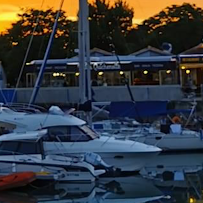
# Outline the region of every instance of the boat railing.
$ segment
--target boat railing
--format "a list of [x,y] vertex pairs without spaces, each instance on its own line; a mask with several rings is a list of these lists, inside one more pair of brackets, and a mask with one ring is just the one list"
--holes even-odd
[[38,113],[47,112],[47,111],[44,107],[36,105],[32,105],[34,104],[30,105],[25,103],[12,103],[10,104],[4,104],[2,105],[3,107],[7,107],[14,111],[18,112],[31,113]]
[[[84,159],[85,153],[82,153],[77,155],[69,153],[52,154],[48,153],[44,153],[45,157],[49,157],[53,159],[53,160],[66,162],[69,161],[71,163],[81,162],[85,160]],[[8,155],[13,156],[13,160],[17,160],[17,157],[15,156],[22,155],[26,156],[19,159],[19,160],[23,161],[27,162],[25,161],[31,162],[29,161],[36,162],[38,160],[39,162],[42,158],[41,155],[43,154],[39,153],[36,153],[28,154],[20,152],[16,152],[8,150],[0,150],[0,153],[5,153],[1,155]],[[61,158],[59,158],[59,156],[64,157],[63,159]],[[35,156],[37,155],[40,155],[40,157]]]

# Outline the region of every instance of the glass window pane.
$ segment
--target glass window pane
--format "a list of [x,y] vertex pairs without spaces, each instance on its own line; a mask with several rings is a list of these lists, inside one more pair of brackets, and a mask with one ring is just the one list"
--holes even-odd
[[86,141],[90,140],[90,137],[77,127],[71,127],[71,141]]
[[18,146],[18,142],[13,142],[8,141],[4,142],[1,142],[0,147],[0,154],[3,155],[7,155],[5,154],[9,155],[14,153],[12,152],[16,152]]
[[17,149],[17,153],[20,154],[39,154],[40,152],[40,148],[39,143],[35,142],[21,142],[19,148]]

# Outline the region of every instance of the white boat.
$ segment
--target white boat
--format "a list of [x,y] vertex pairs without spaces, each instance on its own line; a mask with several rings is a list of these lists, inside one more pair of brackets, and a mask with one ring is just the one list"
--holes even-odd
[[12,133],[0,136],[0,175],[4,175],[12,173],[17,172],[31,171],[36,173],[37,179],[49,180],[68,181],[93,181],[100,175],[106,172],[105,170],[95,170],[92,165],[84,161],[83,157],[77,157],[57,155],[48,155],[44,152],[43,141],[42,142],[43,136],[47,133],[47,129],[39,132],[38,131],[23,133]]
[[108,164],[112,165],[116,168],[119,168],[123,171],[138,171],[153,157],[157,155],[161,151],[158,147],[152,146],[137,142],[128,140],[117,140],[112,137],[104,137],[100,136],[94,131],[86,125],[86,122],[72,115],[63,113],[58,107],[51,107],[48,113],[36,113],[16,112],[6,107],[1,106],[0,111],[0,125],[6,127],[10,127],[16,132],[22,132],[35,130],[42,129],[48,129],[48,135],[44,141],[44,150],[49,154],[64,153],[68,153],[79,154],[87,152],[93,152],[99,154],[104,162]]
[[165,151],[179,151],[198,150],[203,150],[203,142],[201,132],[198,132],[187,129],[182,129],[178,132],[174,132],[172,131],[168,134],[160,132],[161,131],[155,132],[150,132],[141,136],[132,136],[130,139],[139,141],[146,144],[150,144],[159,147]]
[[156,128],[155,126],[143,125],[144,124],[135,123],[134,125],[130,125],[127,121],[125,122],[117,121],[103,120],[105,121],[96,122],[92,125],[96,127],[100,126],[100,129],[95,129],[103,135],[113,136],[112,135],[118,139],[127,139],[132,140],[151,145],[156,146],[160,148],[164,151],[176,151],[199,150],[203,150],[203,141],[202,132],[192,131],[194,130],[185,129],[179,124],[174,124],[170,125],[168,133],[161,132],[160,127]]

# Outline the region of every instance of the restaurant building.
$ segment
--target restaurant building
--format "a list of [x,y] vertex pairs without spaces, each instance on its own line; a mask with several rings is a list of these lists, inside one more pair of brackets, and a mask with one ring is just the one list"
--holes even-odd
[[183,52],[178,56],[179,58],[180,66],[179,64],[180,72],[180,77],[181,85],[183,86],[187,85],[188,81],[192,80],[193,85],[195,85],[197,89],[197,91],[200,91],[200,88],[203,83],[203,43],[201,43],[196,46]]
[[[176,57],[166,52],[149,46],[148,47],[137,52],[133,53],[129,55],[117,55],[97,48],[93,48],[90,52],[91,70],[92,86],[122,86],[128,83],[132,86],[141,85],[156,85],[179,84],[179,78],[178,61]],[[79,60],[78,55],[74,57],[65,59],[51,59],[47,61],[47,63],[43,79],[42,86],[47,87],[59,87],[66,86],[70,87],[74,86],[78,86],[79,78]],[[34,60],[27,64],[25,71],[26,71],[26,87],[33,87],[43,60]]]

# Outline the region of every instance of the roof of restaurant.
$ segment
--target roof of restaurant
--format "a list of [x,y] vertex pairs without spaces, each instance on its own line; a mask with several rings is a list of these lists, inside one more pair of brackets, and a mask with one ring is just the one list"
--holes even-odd
[[191,48],[179,54],[183,55],[181,54],[185,55],[198,54],[203,54],[203,43],[202,43],[198,44],[198,45]]
[[142,49],[138,51],[131,54],[131,55],[140,56],[167,56],[172,55],[171,53],[161,50],[151,46],[149,46],[147,47]]

